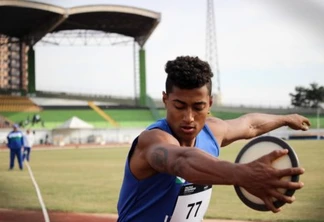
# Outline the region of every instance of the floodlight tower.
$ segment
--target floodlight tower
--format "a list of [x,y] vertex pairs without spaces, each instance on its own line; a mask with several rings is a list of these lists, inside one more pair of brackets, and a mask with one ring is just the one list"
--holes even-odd
[[214,74],[214,77],[216,80],[213,85],[217,87],[216,95],[214,95],[214,104],[215,102],[217,106],[221,104],[221,91],[220,78],[220,74],[218,60],[217,46],[216,35],[215,14],[214,16],[214,5],[213,0],[207,0],[207,10],[206,31],[206,46],[205,44],[206,49],[205,54],[206,52],[206,59],[208,63],[209,63]]

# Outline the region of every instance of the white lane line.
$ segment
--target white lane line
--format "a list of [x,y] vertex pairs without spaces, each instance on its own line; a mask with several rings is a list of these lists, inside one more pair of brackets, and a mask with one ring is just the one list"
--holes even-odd
[[50,221],[47,210],[46,209],[43,199],[41,195],[40,189],[39,188],[33,175],[32,169],[31,168],[28,162],[26,161],[24,161],[28,169],[28,171],[32,180],[33,183],[36,190],[37,195],[39,200],[39,202],[41,206],[43,214],[45,221],[46,222],[50,222]]

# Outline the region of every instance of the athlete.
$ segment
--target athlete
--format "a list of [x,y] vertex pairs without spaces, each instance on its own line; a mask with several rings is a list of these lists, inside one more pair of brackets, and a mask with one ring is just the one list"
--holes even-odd
[[181,56],[172,61],[168,61],[165,68],[167,74],[166,83],[166,89],[162,96],[166,111],[166,118],[153,123],[133,141],[126,162],[123,181],[120,192],[118,207],[119,222],[147,222],[151,221],[160,222],[195,222],[202,221],[207,210],[211,196],[212,185],[237,185],[263,200],[267,208],[275,213],[281,211],[273,205],[273,198],[289,203],[293,202],[295,198],[283,194],[278,191],[279,188],[290,189],[299,189],[303,187],[303,182],[291,182],[279,180],[282,177],[302,174],[305,170],[301,168],[276,169],[271,166],[271,162],[287,154],[287,150],[277,150],[254,161],[246,164],[237,164],[219,159],[220,147],[224,147],[239,139],[250,139],[286,125],[295,130],[307,130],[310,125],[309,119],[297,114],[283,115],[274,115],[258,113],[246,114],[238,118],[230,120],[222,120],[208,115],[212,104],[212,80],[213,74],[208,63],[201,60],[197,57]]

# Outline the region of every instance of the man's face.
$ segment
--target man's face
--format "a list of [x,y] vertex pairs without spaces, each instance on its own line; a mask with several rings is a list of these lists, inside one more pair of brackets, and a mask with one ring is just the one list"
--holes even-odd
[[195,138],[204,126],[210,107],[212,104],[212,99],[209,95],[207,87],[205,86],[200,88],[190,89],[181,89],[177,87],[173,87],[173,91],[167,95],[163,92],[163,101],[165,105],[167,112],[167,120],[175,136],[179,141],[181,145],[190,146],[194,145]]

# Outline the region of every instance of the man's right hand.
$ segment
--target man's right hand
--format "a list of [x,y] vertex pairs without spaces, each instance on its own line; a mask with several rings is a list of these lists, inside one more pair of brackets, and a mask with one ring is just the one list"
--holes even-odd
[[279,212],[281,210],[274,206],[273,201],[274,198],[278,200],[282,201],[286,203],[291,203],[295,200],[294,196],[287,196],[282,193],[277,189],[290,189],[294,190],[299,189],[303,187],[303,182],[294,182],[282,180],[280,179],[286,176],[300,175],[304,173],[304,169],[299,167],[283,169],[277,169],[272,166],[272,162],[277,159],[287,154],[288,150],[284,150],[276,150],[253,161],[245,164],[240,164],[239,168],[241,168],[237,182],[237,185],[244,188],[250,193],[262,200],[268,209],[275,213]]

